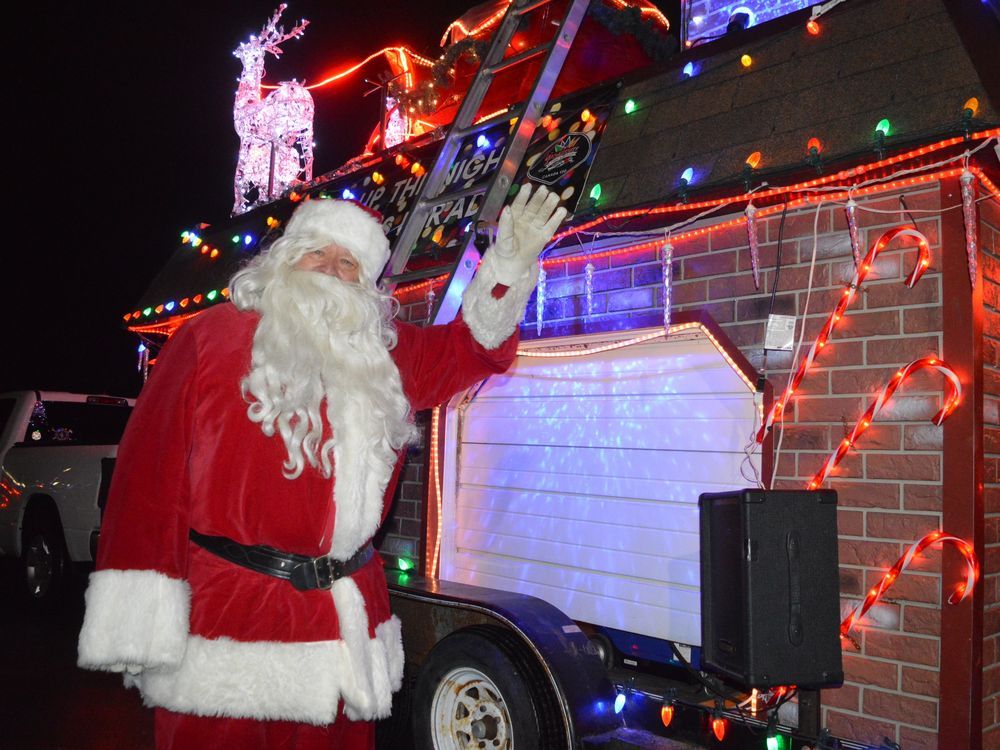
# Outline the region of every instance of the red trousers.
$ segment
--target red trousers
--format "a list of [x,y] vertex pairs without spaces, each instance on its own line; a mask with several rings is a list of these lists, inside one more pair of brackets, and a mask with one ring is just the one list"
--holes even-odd
[[219,717],[203,717],[173,712],[157,707],[154,711],[156,750],[374,750],[374,722],[355,722],[342,715],[333,724],[321,726],[284,721],[265,721]]

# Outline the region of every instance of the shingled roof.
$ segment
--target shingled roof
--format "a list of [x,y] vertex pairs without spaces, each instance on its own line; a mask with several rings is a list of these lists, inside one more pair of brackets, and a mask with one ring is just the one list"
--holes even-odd
[[[808,139],[818,137],[823,144],[823,161],[874,161],[873,132],[881,118],[888,118],[893,128],[885,143],[887,150],[961,133],[962,106],[969,97],[977,97],[981,104],[974,125],[981,130],[1000,121],[997,97],[996,20],[980,2],[932,0],[851,0],[821,18],[822,32],[817,37],[806,32],[807,10],[695,49],[671,61],[669,67],[624,86],[617,111],[608,124],[583,195],[597,182],[603,187],[598,213],[676,199],[679,177],[688,166],[695,170],[691,195],[741,183],[745,160],[755,150],[763,153],[758,179],[805,167]],[[700,70],[695,76],[685,78],[682,67],[691,60]],[[992,52],[976,35],[994,35]],[[634,98],[638,108],[625,115],[623,103]],[[747,69],[739,60],[746,53],[754,59]]]

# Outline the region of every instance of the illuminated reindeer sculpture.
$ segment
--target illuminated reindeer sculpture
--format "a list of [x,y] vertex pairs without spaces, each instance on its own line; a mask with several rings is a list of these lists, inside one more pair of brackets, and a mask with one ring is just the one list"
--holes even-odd
[[234,106],[234,125],[241,142],[234,183],[235,197],[233,213],[238,214],[278,196],[300,178],[307,180],[312,178],[314,102],[308,90],[295,80],[282,82],[265,98],[261,99],[261,85],[266,55],[280,56],[283,50],[277,45],[289,39],[300,37],[308,24],[304,19],[287,34],[278,22],[287,5],[282,3],[257,37],[252,35],[233,52],[243,65]]

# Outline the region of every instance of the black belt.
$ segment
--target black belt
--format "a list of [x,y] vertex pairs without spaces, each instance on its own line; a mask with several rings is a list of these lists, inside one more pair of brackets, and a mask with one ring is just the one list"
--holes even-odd
[[191,541],[208,551],[228,561],[254,571],[289,581],[297,590],[330,589],[334,581],[354,573],[370,561],[374,554],[374,547],[370,541],[346,561],[336,561],[327,556],[313,557],[280,551],[264,545],[244,545],[226,537],[205,535],[191,529],[188,534]]

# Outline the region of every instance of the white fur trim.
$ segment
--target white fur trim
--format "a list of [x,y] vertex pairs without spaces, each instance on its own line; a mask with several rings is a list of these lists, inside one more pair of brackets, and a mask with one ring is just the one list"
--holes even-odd
[[319,248],[333,241],[351,251],[364,270],[368,281],[374,284],[389,258],[389,243],[382,226],[375,217],[350,201],[330,199],[312,199],[300,205],[288,222],[284,236],[306,238],[314,241]]
[[92,573],[85,596],[86,610],[78,646],[78,665],[84,668],[117,672],[176,667],[183,659],[189,630],[190,590],[186,582],[153,570],[116,570],[109,569]]
[[[318,725],[330,724],[336,721],[338,702],[343,697],[347,714],[353,720],[373,720],[387,717],[391,709],[391,694],[401,686],[403,657],[399,620],[395,616],[376,627],[376,637],[368,640],[366,632],[355,654],[348,640],[303,643],[241,642],[226,638],[210,639],[191,636],[183,663],[175,670],[150,670],[136,676],[125,675],[125,685],[139,687],[146,704],[195,715],[294,721]],[[358,674],[359,664],[375,670],[368,674]]]
[[463,297],[463,318],[477,342],[487,349],[495,349],[512,334],[523,317],[527,302],[538,280],[538,264],[532,263],[498,300],[491,294],[498,281],[496,272],[494,254],[491,249],[486,254],[475,276],[465,291]]
[[384,427],[382,421],[374,418],[370,410],[350,396],[349,390],[340,401],[339,408],[327,410],[336,442],[334,448],[334,488],[335,520],[330,555],[336,560],[346,560],[376,533],[381,520],[385,492],[396,462],[383,459],[387,455],[395,456],[390,451],[373,449],[375,445],[384,440]]

